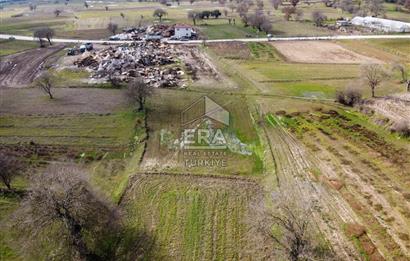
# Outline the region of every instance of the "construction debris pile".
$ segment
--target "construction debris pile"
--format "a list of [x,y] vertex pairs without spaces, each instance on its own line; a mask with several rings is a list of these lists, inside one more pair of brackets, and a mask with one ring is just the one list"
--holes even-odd
[[144,82],[155,88],[164,87],[177,87],[182,80],[184,72],[177,64],[177,58],[175,47],[173,46],[157,42],[140,42],[116,47],[110,47],[106,49],[81,58],[73,63],[79,67],[86,67],[91,73],[91,77],[95,79],[115,79],[120,81],[127,82],[133,78],[142,77]]

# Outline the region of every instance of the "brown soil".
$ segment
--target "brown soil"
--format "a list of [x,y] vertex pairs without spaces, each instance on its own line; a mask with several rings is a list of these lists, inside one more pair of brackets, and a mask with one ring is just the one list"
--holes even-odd
[[230,59],[247,59],[251,57],[251,54],[249,49],[246,43],[236,42],[232,42],[230,43],[214,43],[210,44],[211,49],[215,52],[218,56]]
[[[367,101],[363,106],[372,110],[379,114],[384,116],[394,123],[403,122],[410,122],[410,94],[398,94],[386,97],[373,99]],[[403,87],[404,89],[404,84]]]
[[294,62],[309,63],[351,64],[369,63],[370,62],[377,63],[381,63],[382,62],[374,58],[370,58],[353,52],[342,47],[341,46],[331,42],[315,41],[293,41],[289,42],[276,42],[271,44],[280,52],[290,61]]
[[32,88],[24,89],[8,88],[0,89],[0,114],[18,114],[22,115],[35,114],[39,115],[64,114],[97,113],[109,113],[127,107],[127,102],[123,90],[111,89],[76,88],[56,88],[53,90],[55,99],[51,100],[40,90]]
[[19,88],[27,86],[31,84],[34,79],[42,69],[44,64],[49,57],[63,49],[65,45],[57,45],[46,48],[39,48],[8,56],[1,60],[0,65],[0,87],[15,87]]

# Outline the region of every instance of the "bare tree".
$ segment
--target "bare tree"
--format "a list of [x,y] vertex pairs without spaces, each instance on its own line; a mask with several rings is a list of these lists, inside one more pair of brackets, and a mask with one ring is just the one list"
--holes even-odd
[[296,7],[300,0],[290,0],[291,5],[294,7]]
[[352,107],[361,102],[362,100],[362,93],[357,89],[352,88],[348,88],[345,90],[336,92],[336,101],[347,106],[351,106]]
[[285,257],[289,260],[293,261],[312,260],[333,260],[334,254],[330,248],[322,244],[321,240],[316,240],[315,224],[311,222],[311,213],[312,203],[301,198],[286,193],[289,189],[284,188],[289,185],[284,185],[283,190],[280,192],[274,195],[275,205],[275,212],[266,216],[271,219],[271,221],[267,220],[267,223],[273,223],[274,227],[270,226],[268,233],[276,244],[275,247],[281,254],[281,256]]
[[199,14],[197,12],[190,10],[192,11],[189,11],[187,15],[189,19],[192,19],[194,25],[196,25],[196,20],[199,19]]
[[272,25],[268,18],[264,15],[263,11],[258,11],[258,9],[255,13],[247,16],[247,22],[253,27],[259,30],[267,33],[271,33],[272,29]]
[[282,8],[282,13],[284,13],[284,16],[285,20],[289,21],[292,17],[292,15],[296,14],[296,8],[292,6],[286,6]]
[[12,180],[18,175],[19,175],[22,169],[22,165],[20,160],[19,160],[15,157],[4,152],[0,152],[0,176],[2,183],[6,186],[8,190],[12,190],[11,184]]
[[362,66],[362,75],[371,89],[372,97],[375,97],[375,90],[388,75],[382,66],[383,65],[377,64],[367,64]]
[[384,1],[382,0],[364,0],[364,4],[362,5],[364,13],[365,12],[370,12],[373,16],[377,16],[381,15],[385,13]]
[[42,27],[44,28],[40,28],[34,31],[33,36],[34,38],[38,38],[39,39],[40,47],[44,47],[43,38],[47,39],[49,43],[49,45],[52,45],[51,39],[53,38],[55,33],[54,30],[48,27]]
[[38,87],[47,94],[48,94],[50,99],[52,99],[54,98],[52,94],[53,83],[53,79],[50,73],[48,72],[43,72],[35,81],[35,85]]
[[352,0],[341,0],[338,5],[342,10],[351,14],[352,14],[356,12],[358,8]]
[[128,97],[133,103],[138,104],[138,111],[140,111],[144,110],[144,106],[145,104],[146,98],[152,95],[153,91],[153,89],[149,86],[143,82],[142,78],[138,78],[134,80],[129,82],[127,87],[127,95]]
[[153,15],[154,17],[158,17],[160,21],[161,23],[162,21],[162,17],[167,15],[167,13],[164,9],[160,8],[156,8],[158,9],[155,9]]
[[[83,172],[75,167],[69,166],[62,167],[51,166],[46,169],[44,173],[40,173],[34,177],[32,183],[29,188],[29,192],[14,215],[14,229],[20,233],[23,238],[23,247],[30,249],[34,248],[43,240],[49,240],[49,238],[58,238],[59,241],[64,241],[69,256],[61,259],[70,260],[103,260],[93,250],[93,246],[101,235],[109,229],[114,228],[117,223],[118,214],[115,208],[92,189]],[[55,253],[59,249],[51,249]]]
[[37,7],[35,4],[31,3],[30,2],[29,7],[30,11],[35,11]]
[[401,82],[405,84],[406,86],[407,91],[410,92],[410,80],[408,75],[406,66],[402,64],[398,63],[394,63],[396,64],[393,64],[392,69],[395,70],[399,71],[401,75]]
[[409,11],[410,9],[410,0],[406,0],[404,4],[404,7],[408,9]]
[[89,6],[87,2],[86,0],[84,3],[85,8],[87,8],[88,10]]
[[62,12],[61,10],[57,9],[53,11],[55,12],[54,13],[57,18]]
[[108,22],[107,29],[107,30],[114,34],[115,34],[118,29],[118,24],[110,22],[109,24]]
[[319,10],[315,10],[312,12],[312,16],[313,22],[314,22],[316,26],[322,26],[324,21],[328,18]]

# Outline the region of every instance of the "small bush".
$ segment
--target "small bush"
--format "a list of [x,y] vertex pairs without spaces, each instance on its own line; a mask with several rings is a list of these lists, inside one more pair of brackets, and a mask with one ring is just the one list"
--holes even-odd
[[360,91],[352,89],[348,89],[343,91],[338,91],[336,94],[336,101],[347,106],[351,106],[351,107],[361,102],[362,100],[362,95]]
[[410,137],[410,123],[406,121],[400,121],[393,125],[391,131],[397,133],[402,136],[406,137]]

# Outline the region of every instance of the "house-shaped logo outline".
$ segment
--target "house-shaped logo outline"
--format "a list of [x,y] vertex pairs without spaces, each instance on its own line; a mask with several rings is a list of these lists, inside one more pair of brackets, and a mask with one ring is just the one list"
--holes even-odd
[[[207,96],[202,96],[184,109],[181,113],[181,126],[186,126],[191,124],[201,119],[206,117],[210,119],[220,123],[228,127],[230,122],[229,116],[229,112],[221,106]],[[189,112],[193,110],[197,106],[202,106],[200,114],[195,116],[191,118],[184,116],[190,113]],[[185,119],[190,118],[187,120]]]

